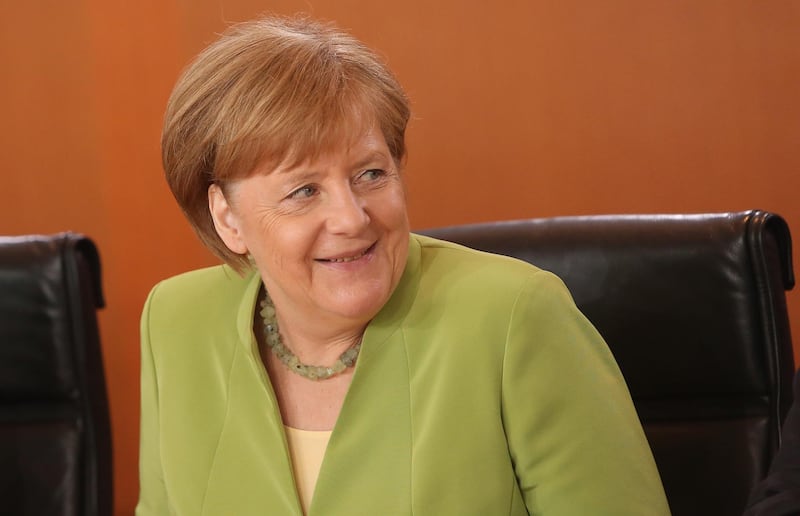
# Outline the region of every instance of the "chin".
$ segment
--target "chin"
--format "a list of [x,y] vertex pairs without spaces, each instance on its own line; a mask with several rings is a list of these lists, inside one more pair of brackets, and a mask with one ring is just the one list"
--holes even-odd
[[388,285],[380,288],[371,287],[359,288],[355,285],[348,288],[346,292],[339,292],[331,304],[331,311],[344,318],[366,322],[373,318],[383,307],[389,299],[391,295],[391,290]]

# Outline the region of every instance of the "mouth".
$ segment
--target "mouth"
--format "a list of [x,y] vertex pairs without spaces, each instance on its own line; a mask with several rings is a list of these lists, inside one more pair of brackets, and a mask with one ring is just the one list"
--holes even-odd
[[358,260],[362,258],[369,253],[374,249],[377,243],[377,242],[360,251],[351,255],[335,257],[336,258],[319,259],[316,261],[331,263],[347,263],[352,262]]

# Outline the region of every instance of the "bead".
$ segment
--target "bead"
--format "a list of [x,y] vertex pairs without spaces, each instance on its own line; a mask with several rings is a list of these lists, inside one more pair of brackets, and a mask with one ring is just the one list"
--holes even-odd
[[339,358],[330,367],[309,365],[301,363],[298,357],[285,347],[281,338],[277,320],[275,308],[268,294],[265,290],[265,296],[260,304],[261,308],[260,313],[263,320],[265,335],[267,345],[276,357],[291,371],[310,380],[323,380],[339,374],[355,364],[361,347],[360,341],[341,354]]

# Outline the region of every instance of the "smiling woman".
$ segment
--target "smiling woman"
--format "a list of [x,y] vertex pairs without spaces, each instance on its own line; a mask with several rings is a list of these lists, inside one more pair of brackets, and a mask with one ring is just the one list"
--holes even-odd
[[[316,159],[293,166],[260,166],[248,177],[227,182],[224,189],[215,184],[209,190],[211,211],[217,232],[228,248],[239,254],[250,254],[272,299],[281,309],[279,316],[288,338],[289,327],[296,329],[290,340],[322,339],[326,342],[335,342],[341,333],[356,329],[358,341],[364,328],[386,302],[399,281],[406,262],[409,227],[406,214],[405,195],[400,173],[380,131],[365,122],[363,134],[355,133],[353,142],[343,142],[342,149],[327,151]],[[307,356],[311,360],[324,363],[326,356]],[[311,345],[309,353],[327,351]],[[316,323],[308,324],[308,315],[313,315]]]
[[517,261],[410,234],[402,169],[409,109],[403,90],[375,54],[350,36],[330,26],[303,19],[268,18],[234,27],[198,57],[178,82],[169,103],[163,135],[163,160],[168,184],[198,235],[226,264],[161,281],[151,292],[142,316],[142,410],[139,515],[173,514],[390,515],[421,514],[661,515],[669,514],[656,470],[624,382],[602,338],[576,308],[563,284],[553,275]]

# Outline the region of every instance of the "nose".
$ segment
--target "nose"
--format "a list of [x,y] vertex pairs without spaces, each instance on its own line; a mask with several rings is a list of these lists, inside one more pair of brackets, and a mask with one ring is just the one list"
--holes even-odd
[[332,192],[329,198],[329,208],[326,221],[328,229],[331,233],[349,236],[357,236],[368,226],[370,219],[367,209],[367,204],[365,199],[360,196],[348,185]]

